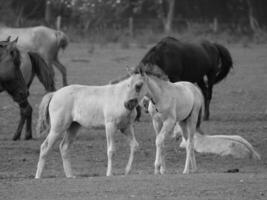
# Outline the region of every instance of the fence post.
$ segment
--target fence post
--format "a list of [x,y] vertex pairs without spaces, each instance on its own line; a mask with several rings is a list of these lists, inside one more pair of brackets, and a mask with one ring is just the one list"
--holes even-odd
[[128,22],[129,30],[129,34],[132,39],[133,37],[133,17],[130,17]]
[[50,0],[48,0],[46,1],[45,16],[45,20],[48,25],[51,21],[51,4]]
[[57,16],[56,21],[56,29],[59,30],[61,29],[61,16]]
[[216,16],[213,20],[213,32],[216,33],[217,33],[218,29],[218,20]]

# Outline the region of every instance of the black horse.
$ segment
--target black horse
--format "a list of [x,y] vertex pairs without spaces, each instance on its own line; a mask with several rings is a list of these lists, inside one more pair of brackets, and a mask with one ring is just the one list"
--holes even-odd
[[31,126],[32,120],[32,108],[28,101],[29,91],[28,89],[31,84],[35,73],[48,91],[55,91],[54,81],[51,77],[51,74],[44,60],[37,54],[32,52],[28,52],[28,56],[30,57],[32,68],[31,77],[27,83],[25,81],[21,68],[22,65],[20,52],[16,46],[17,39],[11,42],[10,41],[10,37],[5,41],[1,41],[0,44],[0,92],[5,91],[12,97],[15,102],[19,104],[20,110],[20,119],[18,127],[16,132],[13,137],[13,140],[17,140],[20,138],[23,127],[26,120],[26,128],[25,139],[27,140],[32,138],[32,130]]
[[134,69],[139,70],[147,65],[158,66],[166,74],[171,82],[183,81],[187,81],[197,83],[201,89],[203,93],[205,100],[205,115],[204,119],[209,120],[209,106],[212,96],[212,91],[213,85],[219,82],[225,78],[233,66],[233,62],[229,51],[223,46],[217,43],[212,43],[208,41],[203,41],[199,44],[195,44],[183,42],[171,37],[166,37],[150,49],[141,61],[139,65]]

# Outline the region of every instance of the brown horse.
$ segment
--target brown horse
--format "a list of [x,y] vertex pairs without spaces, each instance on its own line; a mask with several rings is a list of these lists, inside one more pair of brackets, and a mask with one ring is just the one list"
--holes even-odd
[[19,37],[18,46],[20,50],[24,49],[24,50],[33,52],[37,52],[47,62],[48,66],[52,68],[52,64],[61,72],[63,79],[63,86],[67,85],[67,75],[65,66],[58,60],[58,53],[60,49],[65,49],[68,44],[68,39],[66,35],[61,31],[54,30],[44,26],[38,26],[34,27],[22,28],[18,28],[0,27],[0,40],[5,40],[8,36],[15,37]]
[[29,103],[27,99],[29,95],[28,89],[26,84],[23,78],[23,76],[20,70],[20,51],[16,48],[15,44],[17,40],[11,42],[7,41],[1,41],[0,44],[0,92],[5,91],[12,97],[14,101],[18,103],[20,108],[20,121],[15,134],[13,138],[14,140],[18,139],[21,133],[23,126],[26,120],[26,130],[25,139],[31,139],[32,137],[31,123],[32,115],[32,108]]
[[19,104],[20,108],[21,118],[16,132],[12,140],[17,140],[20,138],[21,134],[25,121],[27,121],[26,126],[26,132],[25,139],[31,139],[32,137],[31,121],[32,109],[27,99],[29,94],[28,90],[36,74],[40,81],[44,86],[47,92],[54,91],[55,87],[53,77],[53,71],[48,67],[46,63],[39,54],[32,52],[19,51],[15,44],[17,41],[17,39],[12,42],[9,41],[11,37],[7,37],[9,38],[5,41],[0,42],[0,92],[6,91],[12,96],[13,100]]

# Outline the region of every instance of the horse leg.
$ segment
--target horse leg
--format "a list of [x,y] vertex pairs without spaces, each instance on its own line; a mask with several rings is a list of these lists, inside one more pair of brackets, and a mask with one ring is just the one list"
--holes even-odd
[[186,154],[186,160],[184,169],[183,174],[188,174],[190,171],[190,164],[192,168],[192,172],[195,172],[197,169],[195,157],[194,146],[194,135],[196,131],[197,117],[198,117],[196,109],[193,109],[193,110],[190,117],[184,122],[185,124],[184,130],[187,134]]
[[50,69],[50,72],[53,80],[55,81],[55,71],[52,65],[54,62],[52,62],[50,57],[44,56],[44,60],[45,60],[47,65]]
[[139,104],[136,108],[137,115],[136,116],[135,121],[140,121],[141,113],[141,107]]
[[175,125],[175,121],[171,119],[168,119],[164,121],[162,127],[160,131],[156,137],[156,151],[155,166],[154,173],[157,174],[164,174],[166,169],[165,163],[165,159],[163,154],[163,150],[165,138],[168,133],[173,130],[173,129]]
[[130,125],[128,129],[123,132],[128,136],[128,137],[130,148],[130,153],[129,157],[128,162],[125,169],[125,175],[129,174],[130,171],[132,167],[132,165],[134,158],[134,154],[137,149],[139,145],[135,137],[135,135],[133,125]]
[[106,130],[107,146],[107,150],[108,164],[107,169],[106,176],[112,176],[112,160],[113,154],[115,150],[114,139],[114,135],[117,129],[116,128],[114,124],[113,123],[110,123],[106,124]]
[[60,133],[55,131],[52,129],[51,129],[47,137],[43,143],[42,144],[40,148],[40,154],[36,173],[35,178],[41,178],[42,173],[45,165],[46,159],[46,158],[48,154],[55,142],[58,137],[59,137]]
[[208,120],[209,118],[209,103],[210,101],[208,95],[209,97],[208,93],[208,89],[209,90],[205,82],[204,83],[204,79],[203,79],[199,82],[198,83],[198,84],[201,90],[204,97],[205,108],[204,119],[204,120]]
[[[152,118],[152,122],[153,126],[156,136],[156,138],[157,138],[163,125],[162,121],[158,118],[154,118],[156,117]],[[163,163],[165,161],[162,161],[161,157],[160,159],[156,164],[157,157],[156,155],[155,164],[154,162],[155,168],[154,173],[157,174],[159,174],[159,171],[162,171],[164,174],[163,169],[165,169],[165,163]],[[163,168],[161,164],[159,167],[159,163],[163,164],[164,165]]]
[[65,135],[59,146],[61,155],[62,158],[64,171],[67,178],[72,178],[75,176],[73,176],[71,164],[70,159],[69,151],[70,147],[74,140],[80,127],[81,126],[77,123],[72,123],[68,130],[67,130]]
[[27,116],[26,127],[25,140],[33,139],[32,138],[32,108],[29,103],[26,110],[26,114],[25,115]]
[[31,122],[32,108],[28,102],[27,100],[20,104],[19,103],[20,109],[20,119],[19,124],[17,128],[17,130],[13,137],[13,140],[17,140],[20,139],[21,134],[24,124],[27,118],[26,133],[25,139],[30,139],[32,138],[31,127]]
[[63,86],[67,86],[68,85],[67,80],[67,72],[65,66],[58,61],[58,59],[55,59],[53,62],[53,63],[55,66],[61,73],[62,74]]
[[212,98],[213,86],[215,79],[215,75],[213,74],[209,74],[208,77],[207,96],[207,101],[206,99],[207,103],[206,101],[205,106],[207,109],[207,121],[209,118],[210,114],[209,109],[210,103]]
[[[180,122],[181,132],[182,137],[185,141],[185,148],[187,148],[188,142],[188,137],[189,131],[187,126],[187,122],[186,121],[184,122]],[[196,157],[191,157],[190,160],[190,164],[192,171],[196,171],[197,167],[196,166],[196,160],[194,158]],[[194,155],[194,150],[193,153]],[[185,136],[186,134],[186,138]]]

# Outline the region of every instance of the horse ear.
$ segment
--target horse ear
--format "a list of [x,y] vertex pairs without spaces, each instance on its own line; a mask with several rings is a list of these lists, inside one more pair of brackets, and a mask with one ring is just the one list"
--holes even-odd
[[145,79],[146,81],[148,78],[148,76],[146,72],[143,72],[143,75],[142,75]]
[[18,42],[18,35],[15,40],[12,41],[13,44]]
[[128,75],[131,75],[132,73],[132,71],[128,65],[127,64],[126,68]]
[[11,36],[8,36],[6,40],[4,41],[6,42],[10,42]]

